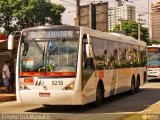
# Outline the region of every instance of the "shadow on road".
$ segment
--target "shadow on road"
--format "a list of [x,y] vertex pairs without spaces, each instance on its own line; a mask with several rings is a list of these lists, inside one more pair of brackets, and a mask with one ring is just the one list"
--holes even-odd
[[160,79],[151,79],[153,80],[148,80],[149,84],[151,81],[152,83],[159,82],[160,82]]
[[100,107],[97,108],[92,106],[94,104],[89,104],[82,106],[52,106],[42,107],[26,111],[27,112],[33,112],[54,113],[81,113],[85,114],[92,113],[112,113],[129,112],[139,112],[147,108],[155,103],[160,100],[160,88],[142,88],[140,92],[134,95],[129,95],[128,92],[127,92],[110,97],[105,99],[104,104]]

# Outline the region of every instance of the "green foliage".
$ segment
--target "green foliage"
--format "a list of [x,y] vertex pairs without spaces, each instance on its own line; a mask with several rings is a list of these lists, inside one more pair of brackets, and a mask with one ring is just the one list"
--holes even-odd
[[13,13],[12,8],[13,10],[13,4],[12,6],[11,0],[1,0],[0,3],[0,27],[3,27],[5,30],[10,31],[15,27],[12,25],[12,23],[13,19],[14,19],[12,15]]
[[[138,24],[134,21],[122,21],[122,30],[125,31],[126,35],[134,37],[136,39],[138,39]],[[148,28],[142,27],[141,25],[141,40],[142,40],[148,44],[149,44],[148,37],[149,37]],[[118,25],[116,25],[113,31],[119,31],[120,27],[119,23]]]
[[6,31],[12,32],[14,30],[20,30],[24,28],[38,26],[48,24],[62,24],[61,21],[61,15],[65,10],[65,8],[61,5],[50,3],[50,0],[1,0],[0,3],[0,27],[3,27],[5,30]]
[[148,46],[149,45],[156,44],[160,44],[160,41],[150,39],[149,42]]

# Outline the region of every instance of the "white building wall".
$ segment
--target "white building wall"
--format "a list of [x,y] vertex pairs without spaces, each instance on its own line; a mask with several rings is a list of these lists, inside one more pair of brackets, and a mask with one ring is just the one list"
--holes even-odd
[[[109,13],[111,13],[109,19],[110,19],[111,16],[111,20],[109,20],[109,26],[109,30],[113,30],[116,24],[120,24],[120,21],[123,20],[131,20],[135,21],[136,20],[135,17],[136,19],[135,14],[135,6],[127,5],[123,6],[115,7],[113,11],[111,12]],[[111,21],[113,22],[110,22]]]

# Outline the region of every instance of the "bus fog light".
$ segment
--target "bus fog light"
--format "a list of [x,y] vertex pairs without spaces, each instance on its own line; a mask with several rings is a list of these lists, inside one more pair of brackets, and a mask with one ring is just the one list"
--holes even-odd
[[67,90],[73,90],[75,85],[75,82],[70,83],[72,84],[67,85],[64,89]]
[[24,89],[26,90],[30,90],[25,84]]

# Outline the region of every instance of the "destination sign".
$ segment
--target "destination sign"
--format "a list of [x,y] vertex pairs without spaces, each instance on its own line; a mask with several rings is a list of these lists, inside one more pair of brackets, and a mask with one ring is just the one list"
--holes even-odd
[[73,38],[78,37],[77,31],[71,31],[73,30],[66,31],[68,30],[58,31],[44,30],[42,31],[33,31],[25,32],[24,35],[26,39],[31,39],[46,38]]

